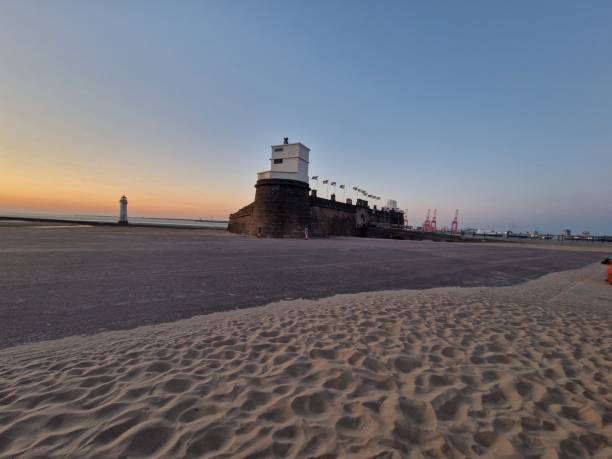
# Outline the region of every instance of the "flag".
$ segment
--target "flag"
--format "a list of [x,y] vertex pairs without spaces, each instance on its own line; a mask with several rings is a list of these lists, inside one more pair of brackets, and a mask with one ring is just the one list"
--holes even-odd
[[331,182],[330,185],[332,186],[336,186],[336,182],[334,181],[335,182]]
[[329,180],[323,180],[322,184],[323,183],[324,184],[328,184]]
[[340,189],[344,189],[345,187],[345,185],[340,185],[339,187]]
[[314,176],[313,175],[312,180],[318,180],[318,176]]

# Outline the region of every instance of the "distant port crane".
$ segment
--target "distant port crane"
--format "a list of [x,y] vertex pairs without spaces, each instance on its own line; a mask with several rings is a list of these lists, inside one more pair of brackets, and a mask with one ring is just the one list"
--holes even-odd
[[[423,222],[422,231],[427,232],[438,232],[437,223],[437,209],[433,209],[433,217],[431,217],[431,209],[427,209],[427,216],[424,223]],[[452,221],[450,231],[452,233],[458,233],[458,219],[459,209],[456,209],[454,218]],[[445,226],[445,227],[440,230],[447,233],[449,228]]]
[[430,232],[431,230],[431,224],[430,217],[431,209],[428,209],[427,212],[427,216],[425,221],[423,225],[423,231],[426,232]]
[[451,233],[458,233],[458,221],[459,209],[456,209],[454,218],[451,224]]

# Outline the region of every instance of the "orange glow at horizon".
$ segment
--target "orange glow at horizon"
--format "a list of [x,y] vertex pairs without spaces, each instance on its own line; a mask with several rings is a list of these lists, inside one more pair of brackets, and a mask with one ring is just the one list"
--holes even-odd
[[129,202],[128,209],[130,215],[136,216],[227,219],[230,213],[247,204],[252,196],[228,188],[214,191],[200,183],[175,184],[170,182],[162,183],[154,178],[148,178],[126,171],[126,177],[133,176],[130,180],[122,176],[118,177],[101,165],[99,173],[93,173],[90,169],[79,167],[68,168],[47,163],[43,166],[38,162],[13,154],[9,156],[0,151],[0,168],[2,172],[0,183],[0,211],[17,211],[49,213],[95,214],[114,215],[118,213],[120,196],[125,192]]

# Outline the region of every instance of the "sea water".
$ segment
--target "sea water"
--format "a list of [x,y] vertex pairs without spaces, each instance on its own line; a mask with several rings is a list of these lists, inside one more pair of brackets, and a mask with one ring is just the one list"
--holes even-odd
[[[219,220],[187,219],[156,217],[135,217],[129,216],[128,220],[130,223],[139,224],[161,226],[179,226],[192,227],[211,228],[226,229],[228,225],[228,221]],[[91,215],[69,214],[55,214],[15,212],[0,212],[0,216],[4,217],[23,218],[34,218],[88,222],[96,222],[109,223],[118,221],[118,216]]]

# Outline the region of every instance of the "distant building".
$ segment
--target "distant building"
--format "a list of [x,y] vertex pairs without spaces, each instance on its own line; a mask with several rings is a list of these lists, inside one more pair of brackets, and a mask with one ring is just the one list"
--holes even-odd
[[390,209],[396,209],[398,208],[397,201],[392,199],[388,199],[390,200],[387,200],[387,205],[386,207]]
[[561,235],[565,237],[570,237],[572,234],[570,229],[564,229],[561,231]]

